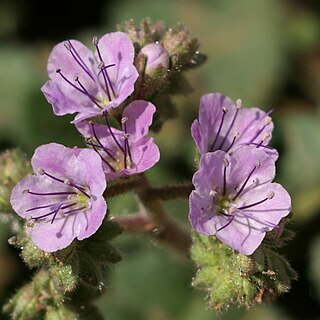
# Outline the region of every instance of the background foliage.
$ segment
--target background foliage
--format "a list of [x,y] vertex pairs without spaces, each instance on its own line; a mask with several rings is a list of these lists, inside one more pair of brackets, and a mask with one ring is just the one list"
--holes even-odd
[[[192,289],[191,281],[196,269],[188,261],[138,235],[120,236],[117,241],[124,254],[124,261],[115,267],[105,294],[98,303],[106,318],[119,320],[132,319],[158,320],[175,319],[191,320],[228,319],[317,319],[320,313],[320,172],[319,168],[320,158],[320,3],[315,0],[238,0],[176,0],[91,1],[84,4],[76,0],[48,2],[39,1],[1,0],[0,8],[0,150],[19,146],[30,157],[37,146],[54,141],[70,146],[84,145],[75,129],[69,124],[71,117],[55,117],[39,89],[47,79],[46,61],[53,44],[69,37],[84,40],[89,46],[93,34],[101,35],[114,29],[115,24],[133,18],[137,20],[146,17],[173,25],[179,21],[185,23],[200,42],[202,52],[208,54],[208,61],[200,68],[189,72],[188,77],[193,88],[188,96],[175,96],[179,117],[166,123],[161,133],[155,136],[161,150],[161,162],[149,172],[150,180],[159,183],[189,181],[194,171],[193,162],[194,145],[190,133],[190,124],[196,116],[200,96],[206,92],[220,91],[234,98],[242,98],[245,104],[266,109],[274,108],[273,118],[276,124],[274,135],[274,146],[280,149],[281,157],[278,163],[278,179],[293,196],[293,227],[296,231],[296,237],[283,251],[299,274],[299,281],[293,284],[291,292],[272,304],[258,307],[248,312],[241,309],[231,309],[224,315],[215,315],[206,310],[202,294]],[[18,252],[8,245],[7,240],[10,235],[6,224],[0,222],[0,304],[33,275],[26,271],[18,256]],[[131,196],[127,195],[110,201],[112,216],[136,211]],[[171,215],[187,224],[188,204],[182,201],[167,203]]]

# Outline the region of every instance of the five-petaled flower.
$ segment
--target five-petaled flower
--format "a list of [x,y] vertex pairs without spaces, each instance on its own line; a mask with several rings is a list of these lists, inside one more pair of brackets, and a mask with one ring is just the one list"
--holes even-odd
[[48,101],[53,106],[53,110],[56,115],[61,115],[77,113],[74,122],[100,115],[105,111],[118,106],[133,92],[138,73],[133,64],[134,58],[134,47],[128,36],[124,33],[120,32],[105,34],[99,41],[96,37],[92,40],[96,49],[94,53],[80,42],[76,40],[68,40],[55,46],[52,51],[48,60],[48,73],[51,80],[47,81],[42,90]]
[[97,231],[106,215],[107,205],[102,195],[106,187],[106,182],[103,171],[100,157],[91,149],[71,149],[58,144],[51,143],[37,148],[32,159],[32,165],[36,175],[26,177],[13,188],[11,196],[11,204],[16,213],[29,221],[27,225],[33,241],[39,248],[47,252],[53,252],[67,247],[75,238],[82,240],[89,237]]
[[217,150],[222,150],[226,152],[230,152],[244,145],[250,145],[263,150],[276,159],[279,156],[276,150],[268,146],[272,136],[273,125],[272,120],[269,114],[257,108],[242,108],[242,102],[238,99],[235,104],[230,98],[218,93],[210,93],[203,96],[200,101],[199,118],[194,121],[191,129],[193,138],[195,141],[201,154],[202,155],[208,152],[213,152]]
[[206,235],[214,235],[227,245],[243,254],[250,255],[258,248],[267,232],[277,227],[281,219],[289,214],[291,209],[291,200],[289,194],[280,184],[271,182],[275,175],[275,164],[274,159],[261,150],[251,146],[244,146],[229,154],[220,150],[202,156],[199,170],[194,174],[193,182],[195,189],[190,196],[190,213],[189,217],[194,230]]
[[152,167],[160,158],[160,152],[152,137],[146,137],[149,131],[149,127],[152,123],[153,115],[156,110],[155,106],[149,102],[141,100],[136,100],[128,105],[123,112],[121,124],[123,130],[119,130],[111,127],[107,115],[105,115],[106,124],[97,124],[85,121],[81,122],[76,125],[78,129],[87,140],[87,144],[93,148],[100,156],[103,162],[103,166],[107,180],[114,179],[122,175],[130,175],[143,172]]

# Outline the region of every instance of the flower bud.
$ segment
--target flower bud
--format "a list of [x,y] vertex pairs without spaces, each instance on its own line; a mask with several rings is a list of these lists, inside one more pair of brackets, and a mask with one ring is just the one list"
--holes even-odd
[[169,65],[169,55],[166,49],[159,43],[150,43],[152,44],[145,45],[141,50],[139,54],[140,55],[144,55],[146,58],[146,73],[149,74],[154,70],[159,67],[163,67],[164,69],[168,69]]

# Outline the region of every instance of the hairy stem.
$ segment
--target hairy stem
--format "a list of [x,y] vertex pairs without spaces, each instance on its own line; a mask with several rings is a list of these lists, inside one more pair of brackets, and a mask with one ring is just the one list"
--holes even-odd
[[192,184],[183,184],[179,185],[168,185],[157,187],[150,187],[148,191],[150,193],[149,196],[150,197],[165,201],[166,200],[183,199],[187,199],[194,188]]
[[137,189],[136,192],[141,203],[152,220],[157,227],[158,230],[156,234],[157,238],[162,241],[170,245],[170,246],[183,253],[187,253],[191,245],[191,238],[189,233],[185,230],[176,222],[170,218],[166,213],[160,201],[154,197],[149,195],[152,189],[147,179],[144,175],[140,175],[142,179],[141,188]]
[[148,233],[153,232],[157,228],[156,224],[152,221],[150,217],[144,214],[140,213],[136,214],[127,216],[116,217],[115,220],[122,228],[124,232],[137,233]]
[[143,187],[142,184],[144,181],[141,174],[137,174],[132,176],[131,177],[120,180],[121,181],[117,183],[107,187],[106,191],[104,192],[104,196],[105,198],[109,198],[113,197],[129,192],[133,190],[138,189]]
[[181,199],[187,199],[193,189],[193,184],[169,185],[161,186],[157,187],[153,187],[148,184],[146,186],[146,180],[141,173],[133,176],[123,179],[119,182],[108,187],[104,194],[104,197],[109,198],[113,197],[132,191],[140,189],[144,189],[144,194],[148,193],[148,198],[158,199],[164,201],[168,200]]

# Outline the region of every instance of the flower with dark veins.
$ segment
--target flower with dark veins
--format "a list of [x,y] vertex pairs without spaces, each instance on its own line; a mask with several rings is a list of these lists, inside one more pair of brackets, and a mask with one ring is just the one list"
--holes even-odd
[[55,115],[61,115],[77,113],[74,122],[76,122],[96,116],[101,115],[107,110],[118,107],[134,90],[134,84],[139,74],[133,64],[134,58],[134,47],[128,36],[124,33],[120,32],[115,32],[104,35],[99,41],[95,36],[93,42],[95,49],[94,53],[80,42],[76,40],[68,40],[57,45],[53,49],[48,60],[48,73],[51,80],[47,81],[42,90],[48,101],[52,105]]
[[75,238],[82,240],[89,237],[97,231],[106,215],[107,205],[102,195],[106,187],[106,183],[100,157],[91,149],[71,149],[55,143],[51,143],[37,148],[31,161],[35,174],[26,177],[13,188],[10,201],[13,208],[18,215],[28,220],[28,230],[34,243],[41,249],[47,252],[53,252],[67,247]]
[[234,103],[230,98],[218,93],[210,93],[202,96],[200,103],[199,118],[194,121],[191,129],[193,138],[197,145],[201,155],[218,150],[229,152],[233,151],[241,146],[250,145],[263,150],[276,159],[278,158],[278,152],[268,144],[272,137],[273,123],[269,114],[272,112],[265,112],[257,108],[243,108],[240,98]]
[[100,124],[84,121],[76,124],[77,129],[87,139],[87,144],[93,148],[100,156],[102,160],[103,167],[107,180],[114,179],[123,175],[130,175],[140,173],[146,171],[159,161],[160,157],[160,152],[152,137],[146,137],[149,131],[149,127],[152,123],[153,115],[156,110],[155,106],[149,102],[141,100],[136,100],[131,103],[125,108],[121,122],[122,130],[116,129],[110,126],[107,113],[105,116],[106,124]]
[[244,146],[229,154],[220,150],[203,155],[200,162],[200,167],[193,177],[193,182],[195,189],[190,196],[190,212],[189,216],[192,226],[196,231],[206,235],[214,235],[227,245],[243,254],[250,255],[258,248],[267,232],[278,227],[280,220],[291,212],[291,200],[289,194],[280,184],[272,182],[275,175],[275,163],[274,159],[261,150],[251,146]]

